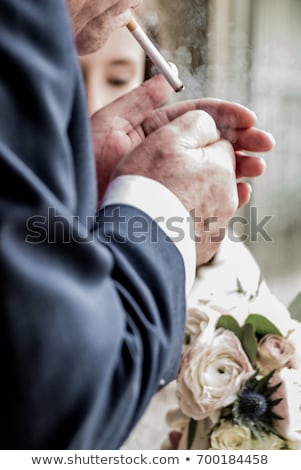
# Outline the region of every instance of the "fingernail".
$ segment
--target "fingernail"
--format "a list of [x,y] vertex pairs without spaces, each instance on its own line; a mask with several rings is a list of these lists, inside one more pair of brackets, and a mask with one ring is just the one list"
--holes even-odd
[[253,115],[255,120],[257,121],[257,114],[253,111],[251,111],[252,116]]
[[272,141],[273,145],[276,145],[276,141],[273,135],[269,132],[267,132],[265,131],[267,135],[270,139]]
[[261,158],[261,162],[263,167],[264,167],[265,170],[267,166],[267,164],[265,160]]
[[250,194],[252,194],[253,189],[250,183],[248,183]]

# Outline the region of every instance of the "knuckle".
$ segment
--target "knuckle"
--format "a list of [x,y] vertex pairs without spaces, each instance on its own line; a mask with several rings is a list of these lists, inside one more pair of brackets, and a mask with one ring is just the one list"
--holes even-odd
[[196,133],[200,136],[203,136],[204,141],[207,143],[213,142],[219,139],[219,137],[215,121],[206,111],[200,110],[194,110],[187,113],[187,126],[191,125],[190,126],[194,128]]
[[210,128],[216,130],[216,124],[214,120],[210,114],[203,110],[194,110],[196,111],[191,111],[193,119],[195,119],[198,124],[203,127]]

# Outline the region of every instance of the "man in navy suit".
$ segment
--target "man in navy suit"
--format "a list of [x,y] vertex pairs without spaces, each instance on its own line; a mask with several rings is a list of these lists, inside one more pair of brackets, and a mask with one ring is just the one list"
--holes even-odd
[[[263,171],[263,162],[234,154],[241,149],[262,151],[271,149],[272,141],[268,135],[253,128],[255,117],[249,110],[234,104],[209,100],[198,100],[161,108],[171,92],[163,77],[157,76],[138,89],[97,113],[89,124],[85,98],[74,42],[82,54],[99,48],[110,32],[128,21],[131,7],[141,2],[134,0],[69,0],[69,11],[64,0],[2,0],[0,4],[0,51],[1,63],[0,86],[0,212],[1,314],[0,337],[1,383],[1,448],[8,449],[113,449],[121,445],[143,412],[158,387],[174,378],[178,370],[185,317],[185,294],[191,286],[196,265],[209,259],[219,246],[211,241],[226,225],[237,206],[248,201],[249,187],[244,184],[236,185],[236,176],[253,176]],[[103,188],[103,181],[111,181],[103,196],[101,209],[97,207],[97,186]],[[195,233],[191,234],[190,211],[195,217]],[[217,220],[206,228],[206,221],[213,213]]]

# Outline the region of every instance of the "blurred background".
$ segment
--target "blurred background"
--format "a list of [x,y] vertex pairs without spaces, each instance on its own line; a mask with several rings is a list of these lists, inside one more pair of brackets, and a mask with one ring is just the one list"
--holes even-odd
[[[246,241],[273,293],[287,305],[301,289],[301,147],[299,143],[301,132],[301,0],[184,0],[144,0],[145,6],[150,7],[149,13],[144,16],[144,26],[152,30],[154,39],[160,44],[168,58],[176,63],[186,87],[180,99],[204,96],[211,96],[237,101],[250,107],[258,115],[258,126],[271,132],[276,140],[276,148],[266,156],[267,168],[265,175],[252,181],[253,191],[251,203],[238,214],[246,218],[245,224],[236,223],[234,228],[241,235],[245,235]],[[255,228],[261,223],[266,235]]]

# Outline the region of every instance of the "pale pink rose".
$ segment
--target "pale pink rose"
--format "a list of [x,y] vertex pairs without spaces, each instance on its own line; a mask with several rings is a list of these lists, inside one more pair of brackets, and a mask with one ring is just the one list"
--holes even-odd
[[230,330],[219,329],[214,332],[213,337],[207,342],[197,339],[186,351],[183,355],[181,367],[178,377],[178,395],[180,406],[184,414],[198,420],[207,417],[220,408],[228,405],[234,401],[238,391],[253,372],[252,367],[238,339]]
[[189,336],[189,341],[184,343],[182,347],[182,353],[184,353],[191,344],[196,340],[201,340],[203,337],[206,342],[213,337],[216,329],[217,322],[221,315],[218,311],[213,308],[209,307],[207,301],[206,304],[201,305],[197,306],[190,306],[187,312],[187,316],[185,328],[185,335],[187,340]]
[[196,307],[192,307],[188,309],[185,330],[185,334],[189,335],[190,341],[190,345],[194,340],[195,338],[205,330],[209,322],[209,318],[206,312],[206,307],[202,308]]
[[283,337],[278,336],[269,334],[263,337],[260,341],[258,345],[257,354],[257,358],[258,364],[264,373],[265,373],[274,369],[278,369],[288,364],[288,363],[293,357],[295,352],[295,348],[292,343]]
[[301,370],[301,323],[298,322],[294,320],[290,320],[292,321],[287,325],[289,326],[288,339],[290,343],[294,346],[295,350],[294,356],[292,358],[289,365],[290,368],[299,369]]
[[272,377],[271,385],[281,382],[281,385],[272,396],[273,399],[282,398],[281,402],[272,409],[275,413],[283,418],[282,420],[275,420],[275,427],[281,436],[288,441],[291,448],[301,450],[301,369],[292,369],[284,368]]

